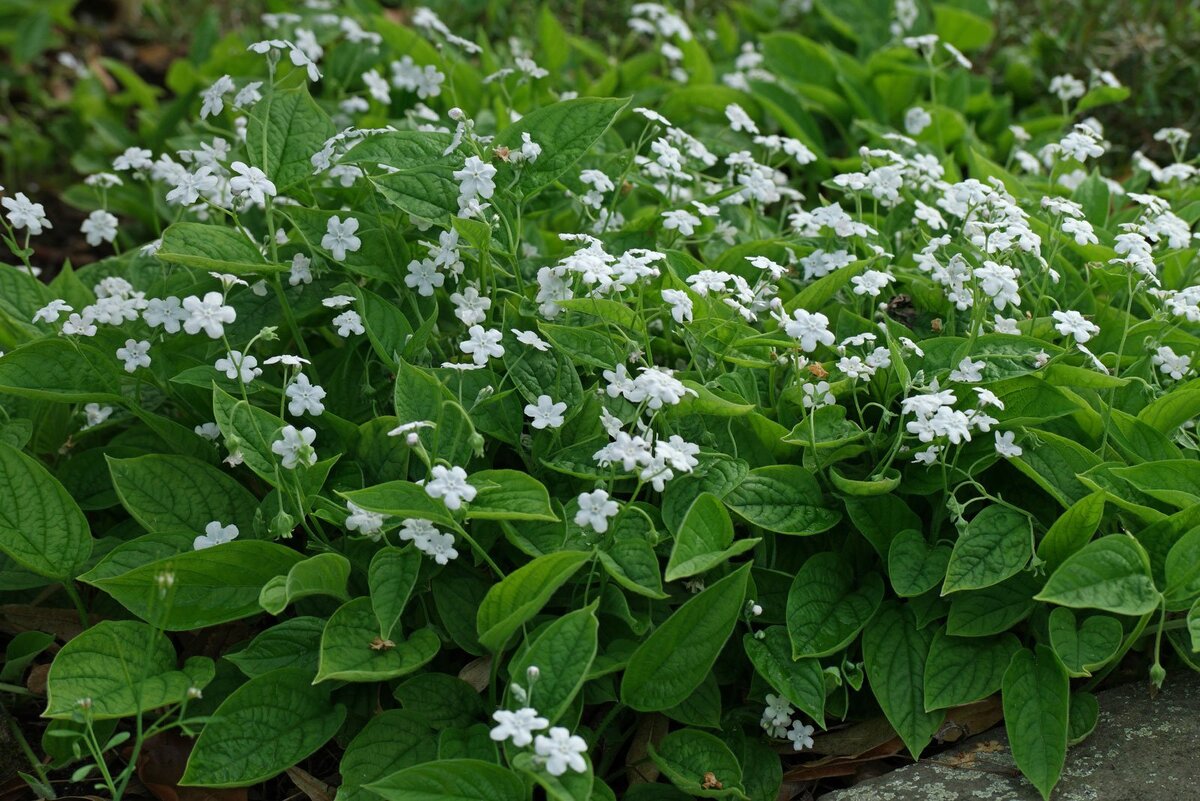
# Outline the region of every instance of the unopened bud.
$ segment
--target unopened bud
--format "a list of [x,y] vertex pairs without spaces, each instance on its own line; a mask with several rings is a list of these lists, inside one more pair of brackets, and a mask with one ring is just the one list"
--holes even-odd
[[536,665],[532,665],[527,668],[526,673],[527,681],[531,684],[536,682],[540,676],[540,670]]

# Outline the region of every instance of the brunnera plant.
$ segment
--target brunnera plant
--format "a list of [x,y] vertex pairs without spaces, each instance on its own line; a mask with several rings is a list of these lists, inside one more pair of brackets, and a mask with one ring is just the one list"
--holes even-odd
[[[316,4],[263,18],[265,37],[224,48],[189,102],[199,113],[156,148],[132,146],[70,194],[93,209],[81,233],[114,255],[43,281],[30,244],[54,224],[23,191],[2,197],[9,264],[0,269],[0,567],[6,592],[61,599],[78,609],[80,630],[55,653],[47,679],[45,750],[77,780],[121,798],[147,739],[172,730],[195,738],[182,785],[232,788],[263,782],[325,748],[340,755],[338,799],[770,799],[831,726],[883,715],[914,758],[960,724],[963,707],[998,694],[1018,767],[1048,798],[1071,745],[1096,726],[1095,686],[1128,658],[1158,686],[1170,664],[1196,668],[1200,633],[1200,468],[1195,426],[1200,386],[1191,376],[1200,311],[1194,226],[1200,202],[1185,131],[1167,130],[1178,163],[1100,169],[1107,143],[1086,110],[1128,94],[1107,76],[1055,78],[1047,109],[1015,121],[962,54],[988,41],[989,22],[960,8],[899,3],[890,29],[854,37],[859,56],[793,32],[756,36],[753,19],[720,18],[706,36],[665,6],[639,4],[630,20],[636,53],[615,67],[542,14],[539,43],[469,41],[423,9],[407,29],[377,14],[337,13]],[[29,631],[9,645],[10,681],[55,638]],[[52,795],[40,760],[30,785]],[[216,626],[224,640],[179,636]]]

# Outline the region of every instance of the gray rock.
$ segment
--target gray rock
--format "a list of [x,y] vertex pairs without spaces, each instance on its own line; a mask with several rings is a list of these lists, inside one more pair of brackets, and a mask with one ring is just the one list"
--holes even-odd
[[[1053,793],[1053,801],[1149,801],[1200,798],[1200,674],[1177,670],[1165,680],[1163,690],[1152,700],[1145,684],[1126,685],[1099,693],[1100,714],[1097,726],[1090,738],[1069,750],[1062,779]],[[1039,793],[1017,770],[1002,726],[968,739],[952,749],[849,788],[820,796],[820,801],[1041,801]]]

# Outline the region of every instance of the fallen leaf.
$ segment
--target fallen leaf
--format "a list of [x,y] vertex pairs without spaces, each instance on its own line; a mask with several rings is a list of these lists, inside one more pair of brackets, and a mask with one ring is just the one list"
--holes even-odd
[[481,692],[486,689],[490,681],[490,672],[492,660],[491,654],[474,659],[464,666],[458,673],[458,678],[466,682],[477,692]]
[[312,801],[333,801],[335,788],[298,767],[287,768],[287,774],[301,791]]

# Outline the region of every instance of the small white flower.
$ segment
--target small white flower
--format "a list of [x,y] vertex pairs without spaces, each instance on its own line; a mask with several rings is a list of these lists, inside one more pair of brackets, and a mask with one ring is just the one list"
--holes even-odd
[[995,439],[995,449],[998,454],[1005,458],[1011,458],[1021,456],[1023,452],[1022,448],[1015,444],[1015,432],[1010,431],[1004,432],[997,431],[994,433]]
[[293,256],[291,268],[289,275],[289,285],[294,286],[301,284],[311,284],[313,277],[311,270],[311,260],[305,253],[297,253]]
[[240,161],[236,161],[231,164],[231,168],[237,175],[230,179],[229,186],[234,195],[248,197],[251,202],[261,205],[265,203],[267,197],[274,197],[277,193],[275,184],[267,178],[266,174],[260,168],[250,166]]
[[924,108],[917,106],[908,109],[905,115],[904,124],[906,132],[912,136],[917,136],[929,126],[932,122],[932,117]]
[[504,348],[500,343],[502,332],[496,329],[485,330],[481,325],[475,325],[468,329],[469,339],[459,344],[462,352],[472,356],[474,363],[478,365],[485,365],[490,358],[498,358],[504,355]]
[[1157,366],[1162,373],[1176,380],[1180,380],[1191,372],[1191,356],[1184,354],[1177,354],[1168,346],[1159,346],[1152,356],[1152,363]]
[[822,312],[811,313],[803,309],[795,309],[792,318],[785,318],[784,327],[787,334],[798,341],[802,350],[807,353],[816,349],[819,343],[830,347],[836,339],[834,335],[829,329],[829,320]]
[[70,312],[74,310],[72,306],[62,299],[54,299],[45,306],[38,310],[33,317],[33,322],[43,321],[47,323],[56,323],[63,312]]
[[578,526],[591,528],[598,533],[605,533],[608,529],[608,519],[616,515],[619,510],[619,505],[609,498],[608,492],[600,488],[590,493],[581,493],[578,498],[579,509],[575,516],[574,521]]
[[499,724],[490,730],[489,735],[492,740],[499,742],[511,739],[514,746],[523,747],[529,745],[533,740],[533,732],[547,727],[550,723],[546,718],[540,717],[535,709],[529,707],[525,707],[515,711],[499,710],[495,711],[492,716]]
[[343,308],[354,302],[354,296],[346,295],[334,295],[322,299],[322,305],[328,308]]
[[220,339],[224,332],[224,325],[236,321],[236,310],[231,306],[225,305],[223,295],[217,292],[207,292],[202,299],[196,296],[187,296],[182,303],[182,309],[188,313],[188,317],[183,323],[183,328],[186,333],[194,335],[203,330],[211,339]]
[[693,318],[693,302],[684,290],[664,289],[661,293],[662,300],[670,306],[672,316],[676,323],[682,324],[686,322],[691,322]]
[[219,521],[210,521],[205,528],[205,534],[195,537],[193,543],[194,550],[200,550],[231,542],[240,534],[239,529],[234,523],[223,527]]
[[1063,311],[1055,310],[1052,314],[1053,319],[1057,321],[1055,325],[1056,330],[1063,336],[1073,336],[1078,343],[1084,343],[1100,332],[1100,327],[1085,319],[1078,311],[1072,310]]
[[678,230],[681,235],[690,236],[694,233],[697,226],[701,225],[701,219],[685,209],[668,210],[660,215],[664,218],[663,226],[664,230]]
[[535,752],[546,760],[546,771],[553,776],[563,775],[569,769],[581,773],[586,772],[587,764],[582,755],[587,752],[587,744],[580,736],[570,734],[569,730],[563,727],[554,727],[549,730],[549,736],[538,735],[535,740]]
[[347,310],[333,318],[332,323],[337,328],[337,334],[344,338],[352,334],[361,335],[365,333],[365,328],[359,314],[353,310]]
[[345,522],[345,527],[350,531],[356,531],[375,540],[381,531],[387,515],[365,510],[351,502],[347,501],[348,515]]
[[235,350],[229,352],[226,356],[219,359],[214,363],[214,367],[218,372],[222,372],[231,380],[239,380],[246,385],[263,373],[262,368],[258,367],[258,361],[256,357]]
[[309,360],[296,355],[286,354],[281,354],[267,359],[263,364],[270,365],[282,364],[287,367],[299,367],[305,365],[310,364]]
[[564,414],[568,405],[564,402],[554,402],[550,396],[543,394],[538,397],[536,404],[527,404],[524,408],[524,412],[531,420],[531,427],[540,430],[547,428],[558,428],[564,424]]
[[347,252],[357,252],[361,247],[361,239],[354,234],[360,228],[357,218],[349,217],[343,222],[336,214],[327,221],[327,230],[321,241],[321,247],[329,251],[335,260],[341,261],[345,259]]
[[476,497],[477,489],[467,482],[468,475],[462,467],[454,466],[448,468],[442,465],[434,465],[431,471],[432,479],[425,484],[425,491],[430,497],[442,499],[449,510],[458,510],[464,502],[469,503]]
[[807,725],[798,720],[794,720],[787,734],[787,739],[792,742],[794,751],[799,751],[812,748],[814,744],[812,735],[815,730],[813,726]]
[[311,446],[315,439],[317,433],[310,426],[298,430],[295,426],[287,425],[280,431],[280,438],[272,443],[272,452],[280,456],[284,469],[294,469],[302,463],[309,467],[317,461],[317,455]]
[[194,432],[199,436],[210,441],[216,441],[221,435],[220,429],[215,422],[205,422],[194,427]]
[[95,210],[89,214],[88,218],[81,224],[80,231],[84,234],[89,245],[96,247],[105,242],[112,242],[116,237],[118,230],[118,219],[110,213],[104,210]]
[[976,383],[982,380],[981,370],[987,365],[982,361],[973,362],[969,357],[964,357],[956,368],[949,375],[949,380],[964,383]]
[[40,235],[44,229],[53,227],[46,216],[43,204],[39,203],[33,203],[23,192],[18,192],[12,197],[0,198],[0,202],[8,211],[7,217],[15,230],[28,229],[29,235]]
[[463,168],[453,172],[454,179],[459,182],[459,201],[460,207],[474,198],[490,199],[494,193],[495,185],[493,179],[497,172],[495,167],[483,161],[477,156],[469,156],[465,161]]
[[108,419],[114,411],[112,406],[101,406],[97,403],[87,403],[84,408],[86,419],[83,429],[87,429],[99,425]]
[[423,553],[434,559],[437,564],[446,565],[450,561],[458,557],[458,552],[454,547],[454,538],[452,534],[441,532],[435,532],[422,540],[418,540],[414,543]]
[[512,333],[516,336],[517,341],[522,344],[532,347],[542,352],[546,352],[550,349],[550,345],[539,337],[536,332],[517,329],[512,329]]
[[322,402],[327,392],[320,386],[312,384],[307,376],[301,373],[286,387],[285,394],[289,401],[288,410],[294,416],[299,416],[307,412],[313,415],[321,415],[325,409]]
[[117,358],[123,361],[126,372],[133,373],[140,367],[150,367],[151,359],[149,355],[150,342],[127,339],[124,346],[116,351]]

